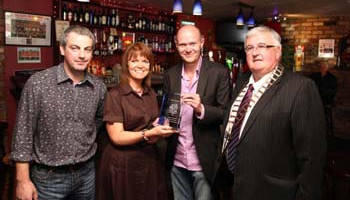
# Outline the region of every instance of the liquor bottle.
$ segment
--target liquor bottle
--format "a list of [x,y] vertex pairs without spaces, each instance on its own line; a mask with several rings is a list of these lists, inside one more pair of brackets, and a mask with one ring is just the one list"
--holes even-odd
[[138,23],[138,27],[139,29],[143,29],[143,17],[141,12],[140,12],[138,20],[139,21],[135,23]]
[[143,14],[142,21],[142,30],[146,30],[146,28],[147,20],[145,16]]
[[134,22],[134,27],[135,29],[139,29],[140,28],[139,25],[139,16],[137,16],[134,20],[135,24]]
[[94,17],[94,13],[91,8],[89,11],[89,24],[92,25],[94,24],[95,16]]
[[145,28],[145,30],[150,31],[150,22],[149,18],[145,18],[146,23]]
[[98,19],[98,25],[102,25],[102,21],[103,15],[102,11],[100,11],[98,17],[99,21]]
[[92,15],[94,15],[93,18],[93,23],[94,25],[98,25],[99,20],[99,16],[95,8],[94,14]]
[[116,18],[115,9],[112,9],[111,20],[111,24],[110,25],[112,26],[116,26]]
[[144,44],[147,46],[149,46],[148,38],[146,36],[144,39]]
[[106,25],[109,26],[112,24],[112,16],[109,10],[107,10],[106,17]]
[[79,18],[79,22],[82,23],[84,22],[84,12],[82,7],[81,5],[79,12],[79,16],[78,14]]
[[118,34],[114,36],[114,50],[119,50],[119,38]]
[[158,21],[158,31],[163,31],[163,27],[162,23],[163,19],[162,21],[162,16],[163,15],[159,14]]
[[103,25],[107,25],[107,17],[106,10],[104,10],[102,14],[101,23]]
[[170,27],[170,32],[172,35],[175,29],[175,27],[174,29],[175,25],[174,20],[175,22],[174,17],[170,17],[170,25],[169,23]]
[[102,31],[102,36],[101,51],[101,55],[103,56],[107,56],[108,54],[107,39],[107,35],[105,30]]
[[111,35],[109,35],[108,40],[108,44],[107,42],[108,48],[108,53],[109,55],[113,55],[114,53],[114,37]]
[[93,33],[95,37],[95,46],[94,53],[93,51],[94,56],[99,56],[100,54],[100,52],[98,44],[99,40],[98,39],[98,32],[96,28],[95,30],[94,28]]
[[66,4],[63,4],[62,13],[62,20],[66,20],[65,21],[69,18],[68,17],[67,15],[68,15],[67,11]]
[[134,27],[135,23],[135,21],[133,16],[134,15],[130,14],[129,13],[127,21],[128,23],[128,28],[130,29],[134,29],[135,25]]
[[115,26],[118,27],[120,25],[120,21],[119,12],[117,8],[116,13],[116,22]]
[[68,21],[72,21],[73,19],[73,12],[71,8],[71,4],[69,4],[68,13],[67,17]]
[[79,14],[77,9],[78,8],[74,7],[73,12],[73,20],[74,22],[78,22],[79,18],[78,14]]
[[87,25],[88,24],[90,23],[90,14],[88,9],[86,9],[84,15],[84,21]]

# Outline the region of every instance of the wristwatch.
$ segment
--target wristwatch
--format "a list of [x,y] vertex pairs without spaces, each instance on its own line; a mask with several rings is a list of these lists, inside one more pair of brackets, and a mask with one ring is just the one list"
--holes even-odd
[[142,132],[142,136],[145,141],[148,141],[149,139],[150,138],[146,137],[145,132],[148,130],[146,129],[145,129],[140,132]]

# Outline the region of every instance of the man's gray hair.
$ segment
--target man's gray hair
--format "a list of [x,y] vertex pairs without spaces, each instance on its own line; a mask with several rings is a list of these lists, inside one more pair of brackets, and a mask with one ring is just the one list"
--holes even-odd
[[281,38],[279,34],[274,30],[266,26],[260,26],[253,28],[247,32],[249,33],[246,34],[246,38],[245,42],[249,37],[260,34],[261,33],[270,33],[276,42],[278,42],[278,46],[281,46]]
[[69,34],[73,32],[78,34],[81,35],[88,36],[91,40],[92,38],[92,47],[95,48],[95,37],[93,33],[87,28],[82,26],[77,25],[73,25],[73,26],[68,27],[64,32],[60,40],[60,46],[65,47],[66,47],[67,43],[67,38]]

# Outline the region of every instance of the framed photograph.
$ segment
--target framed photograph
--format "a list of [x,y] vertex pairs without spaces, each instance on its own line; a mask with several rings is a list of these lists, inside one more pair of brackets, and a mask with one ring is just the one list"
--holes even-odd
[[40,63],[41,61],[41,51],[40,47],[18,47],[17,50],[17,62],[20,63]]
[[9,12],[5,12],[5,45],[23,45],[46,46],[51,46],[51,17],[47,16],[19,13]]
[[335,39],[321,39],[319,40],[318,57],[321,58],[333,58],[334,56],[334,49]]
[[70,26],[70,22],[69,21],[57,20],[55,22],[56,37],[56,41],[60,41],[61,38],[64,33],[65,30]]

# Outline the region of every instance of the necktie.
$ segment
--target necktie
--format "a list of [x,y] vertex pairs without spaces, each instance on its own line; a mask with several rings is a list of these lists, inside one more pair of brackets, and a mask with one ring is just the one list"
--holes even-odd
[[232,130],[231,135],[232,139],[229,141],[227,149],[227,161],[228,167],[232,173],[234,172],[236,160],[236,148],[238,144],[239,140],[239,136],[241,127],[243,121],[249,105],[252,95],[254,89],[252,84],[250,84],[246,93],[244,97],[243,98],[238,110],[237,115],[235,119],[235,123]]

